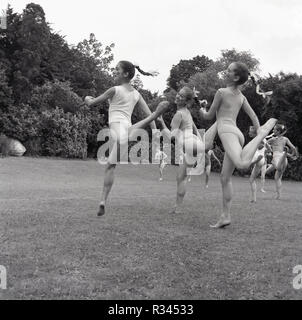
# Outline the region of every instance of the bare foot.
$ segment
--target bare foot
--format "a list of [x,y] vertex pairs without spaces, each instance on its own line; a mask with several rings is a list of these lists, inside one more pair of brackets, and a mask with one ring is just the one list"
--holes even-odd
[[221,218],[217,223],[217,224],[209,226],[213,229],[222,229],[230,225],[231,224],[231,220],[230,218],[226,219],[228,218]]
[[262,193],[266,193],[266,192],[263,187],[261,190]]
[[171,214],[181,214],[182,212],[182,211],[179,207],[175,206],[171,212]]
[[268,120],[264,125],[259,128],[257,134],[264,137],[265,138],[270,132],[274,127],[276,125],[277,121],[277,120],[278,119],[272,118]]
[[105,204],[103,203],[101,203],[99,209],[98,213],[97,214],[98,217],[100,217],[104,215],[105,215]]

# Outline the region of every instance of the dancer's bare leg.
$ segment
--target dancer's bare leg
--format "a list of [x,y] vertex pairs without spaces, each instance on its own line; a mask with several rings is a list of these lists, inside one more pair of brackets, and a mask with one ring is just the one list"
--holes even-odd
[[159,181],[163,181],[163,171],[164,167],[161,163],[159,168],[160,174],[160,176]]
[[221,228],[223,228],[231,224],[231,211],[230,213],[231,207],[233,194],[233,190],[231,178],[234,171],[235,167],[232,161],[228,155],[229,154],[225,153],[222,170],[221,175],[221,181],[223,197],[223,211],[219,220],[215,225],[211,226],[211,227],[216,229]]
[[278,170],[276,170],[275,175],[276,191],[277,192],[276,199],[279,200],[281,199],[282,180],[282,176],[283,176],[282,172]]
[[276,199],[279,200],[281,199],[282,183],[282,178],[287,166],[287,160],[286,156],[281,158],[277,166],[278,170],[277,168],[275,175],[276,191],[277,193]]
[[188,166],[184,156],[184,159],[183,164],[180,164],[178,169],[177,178],[177,194],[176,203],[172,213],[180,213],[182,212],[181,209],[184,199],[186,193],[187,175],[187,169],[191,167],[189,166]]
[[233,133],[225,133],[219,137],[223,144],[225,150],[234,164],[238,169],[245,169],[258,162],[264,157],[259,155],[258,159],[253,162],[253,158],[259,145],[272,129],[277,121],[276,119],[271,119],[266,122],[267,123],[260,128],[258,134],[255,138],[242,149],[239,139],[237,135]]
[[278,163],[276,169],[280,171],[285,171],[287,165],[286,160],[287,162],[287,153],[285,152],[283,152],[283,154]]
[[160,103],[159,104],[154,112],[147,117],[133,125],[128,129],[129,139],[131,139],[134,134],[135,136],[135,131],[138,129],[142,129],[148,126],[152,122],[154,121],[164,113],[169,107],[169,102],[165,101],[164,101]]
[[206,176],[205,181],[205,185],[208,190],[209,186],[209,180],[211,172],[211,165],[207,165],[209,166],[206,166],[205,171]]
[[251,162],[259,145],[263,140],[270,132],[273,128],[277,122],[277,120],[272,118],[267,121],[263,126],[261,126],[256,137],[245,146],[242,151],[241,158],[243,163],[247,161],[247,162]]
[[105,209],[106,203],[114,182],[114,175],[116,167],[116,164],[108,164],[106,165],[104,181],[103,190],[101,198],[100,207],[99,209],[98,216],[103,216],[105,213]]
[[276,167],[272,164],[266,169],[265,175],[266,175],[274,171],[275,169],[276,171]]
[[265,188],[264,189],[265,185],[266,170],[267,164],[265,161],[265,163],[261,168],[261,186],[262,184],[261,191],[262,193],[266,193]]
[[218,131],[217,126],[217,122],[216,122],[206,131],[205,136],[205,150],[206,152],[212,149],[213,149],[214,145],[213,144]]
[[252,198],[251,201],[252,203],[256,203],[257,201],[257,188],[256,179],[260,171],[260,168],[256,165],[255,165],[252,171],[250,178],[250,182],[252,194]]
[[[225,151],[229,156],[234,165],[239,169],[244,169],[248,168],[259,161],[264,157],[259,155],[258,159],[252,162],[253,157],[248,160],[242,160],[241,156],[243,151],[242,146],[237,135],[233,133],[224,133],[224,134],[220,136]],[[256,152],[257,147],[254,151]]]

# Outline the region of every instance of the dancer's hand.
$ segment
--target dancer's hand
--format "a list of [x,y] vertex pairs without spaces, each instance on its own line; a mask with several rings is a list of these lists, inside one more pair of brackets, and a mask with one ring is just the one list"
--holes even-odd
[[94,99],[92,96],[86,96],[84,100],[85,104],[88,106],[90,106],[92,103]]
[[204,108],[206,108],[208,104],[208,101],[204,99],[205,100],[202,100],[200,101],[200,105]]
[[205,108],[203,107],[201,108],[200,109],[200,114],[203,119],[204,117],[207,112]]
[[198,96],[200,93],[200,91],[197,91],[195,87],[193,89],[193,93],[195,98],[198,98]]
[[164,120],[162,116],[162,114],[159,118],[158,116],[158,121],[162,123],[163,121],[164,123]]

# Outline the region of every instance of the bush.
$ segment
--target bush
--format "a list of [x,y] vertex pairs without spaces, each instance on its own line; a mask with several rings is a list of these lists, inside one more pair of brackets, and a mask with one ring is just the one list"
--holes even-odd
[[43,86],[34,88],[32,96],[29,103],[34,109],[39,110],[45,110],[54,109],[58,107],[62,109],[66,112],[77,113],[78,109],[82,102],[81,98],[77,94],[73,92],[69,82],[64,82],[56,81],[54,82],[46,82]]
[[81,113],[85,118],[87,122],[87,156],[90,157],[96,157],[99,144],[97,141],[97,136],[100,130],[104,128],[106,124],[105,118],[103,114],[101,114],[100,110],[94,109],[89,110],[87,109],[89,108],[86,107],[82,108]]
[[0,119],[1,132],[9,137],[21,141],[27,149],[27,155],[46,156],[57,156],[69,158],[87,158],[87,133],[89,130],[89,118],[82,113],[76,114],[66,113],[61,109],[57,108],[52,110],[48,110],[41,113],[33,109],[27,105],[20,105],[20,107],[10,107],[8,112],[1,112]]
[[42,141],[42,154],[48,156],[58,156],[68,158],[81,158],[83,159],[87,157],[87,133],[88,129],[87,124],[87,120],[82,114],[73,115],[69,113],[65,113],[62,109],[57,108],[53,110],[44,111],[41,116],[41,121],[42,127],[41,131]]
[[40,113],[37,111],[32,109],[29,105],[23,104],[16,106],[10,106],[5,112],[1,112],[0,117],[0,131],[9,137],[19,140],[23,143],[31,139],[39,136],[40,132],[41,125],[40,121]]

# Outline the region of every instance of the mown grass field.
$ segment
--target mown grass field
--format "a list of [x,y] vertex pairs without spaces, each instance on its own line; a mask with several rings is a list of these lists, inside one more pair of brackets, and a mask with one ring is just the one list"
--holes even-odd
[[96,214],[104,169],[96,161],[75,161],[52,159],[8,158],[0,160],[0,264],[8,269],[8,289],[0,292],[0,299],[288,299],[302,299],[302,291],[293,290],[293,267],[302,263],[302,183],[285,181],[283,199],[279,201],[274,200],[274,185],[272,180],[267,181],[267,194],[260,194],[257,205],[249,203],[249,184],[246,178],[234,178],[233,225],[224,230],[210,230],[209,225],[217,221],[221,208],[221,196],[219,176],[213,173],[209,190],[205,189],[199,177],[194,177],[188,188],[185,213],[173,216],[169,213],[175,198],[175,167],[167,167],[166,180],[162,183],[158,182],[157,166],[119,166],[106,216],[97,219]]

